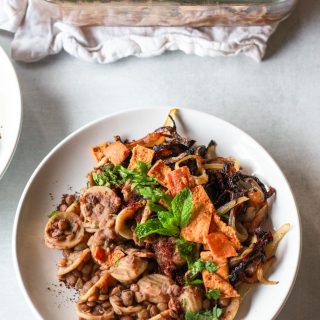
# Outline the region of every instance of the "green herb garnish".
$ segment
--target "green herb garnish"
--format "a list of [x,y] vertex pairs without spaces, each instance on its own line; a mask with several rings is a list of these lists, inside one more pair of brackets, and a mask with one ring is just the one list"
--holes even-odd
[[163,199],[166,203],[170,205],[172,198],[160,189],[160,185],[158,184],[157,180],[147,175],[148,169],[149,171],[151,165],[138,161],[137,164],[138,170],[131,170],[124,167],[120,165],[116,165],[108,164],[102,167],[101,173],[92,172],[92,177],[96,185],[103,186],[113,187],[117,187],[123,185],[126,181],[130,180],[131,189],[136,191],[142,196],[147,199],[151,199],[152,202],[156,202],[160,199]]
[[190,276],[191,278],[195,277],[198,273],[202,272],[205,268],[205,262],[203,260],[199,259],[193,263],[190,270]]
[[[136,227],[135,232],[140,240],[142,238],[152,233],[162,234],[167,233],[171,235],[178,236],[181,228],[187,226],[190,220],[192,211],[192,195],[191,190],[186,188],[179,192],[169,204],[169,210],[160,205],[153,203],[149,204],[150,209],[157,213],[157,218],[152,219],[158,222],[153,222],[152,225],[148,225],[145,228],[144,225],[148,223],[140,224]],[[164,199],[160,194],[158,199]],[[152,230],[152,226],[154,226],[154,230]],[[153,199],[150,195],[150,197],[153,202]]]
[[174,215],[179,226],[182,228],[186,227],[189,223],[191,217],[192,201],[192,193],[190,189],[186,188],[185,188],[177,194],[177,196],[172,200],[171,205],[172,210],[173,214]]
[[151,164],[148,164],[141,161],[137,161],[137,165],[139,169],[139,171],[143,176],[147,176],[147,174],[150,168],[151,168]]
[[98,174],[95,172],[92,173],[92,177],[96,185],[112,187],[121,185],[125,183],[126,181],[130,179],[132,189],[135,189],[137,187],[143,188],[144,187],[157,186],[159,185],[156,179],[147,176],[147,172],[149,167],[146,163],[138,162],[138,170],[131,170],[119,165],[105,164],[101,169],[101,173]]
[[207,310],[198,312],[195,312],[187,311],[185,315],[185,320],[218,320],[222,314],[222,309],[220,308],[216,305],[213,309],[211,312],[211,310]]
[[213,262],[211,260],[207,260],[209,261],[206,261],[205,265],[205,269],[209,272],[211,273],[215,272],[219,269],[218,265],[217,265]]
[[220,268],[215,263],[210,260],[206,261],[206,262],[204,261],[200,258],[192,264],[192,266],[190,270],[191,276],[196,276],[197,274],[205,269],[209,272],[211,273],[215,272]]
[[199,279],[197,279],[190,281],[186,280],[185,283],[187,285],[199,285],[204,283],[203,280]]
[[210,260],[206,261],[203,261],[201,258],[190,264],[189,265],[189,272],[186,277],[185,282],[186,285],[191,284],[191,283],[198,275],[198,274],[204,270],[206,270],[211,273],[216,272],[219,268],[215,263]]
[[207,298],[213,300],[218,300],[220,296],[221,293],[219,289],[209,289],[207,293],[206,294]]
[[48,216],[48,218],[50,218],[57,214],[59,211],[57,210],[55,210],[51,212]]
[[177,236],[176,230],[172,229],[164,228],[158,218],[151,218],[142,224],[138,224],[136,228],[135,227],[135,232],[139,239],[143,238],[154,233],[167,236]]
[[222,309],[220,308],[216,305],[215,306],[213,309],[213,319],[211,320],[218,320],[222,314]]
[[185,240],[181,238],[182,239],[177,239],[176,242],[177,248],[180,255],[183,258],[187,261],[189,269],[190,268],[191,268],[193,263],[195,259],[196,249],[196,243],[190,242]]

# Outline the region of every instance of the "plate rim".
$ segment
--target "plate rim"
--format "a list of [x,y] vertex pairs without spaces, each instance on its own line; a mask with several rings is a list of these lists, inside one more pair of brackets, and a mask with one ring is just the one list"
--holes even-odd
[[[142,107],[140,108],[131,108],[113,112],[105,115],[87,123],[69,134],[51,149],[38,165],[28,180],[22,193],[15,213],[12,236],[12,255],[15,274],[18,284],[27,304],[35,316],[39,319],[44,319],[36,308],[28,294],[21,275],[17,254],[17,231],[19,223],[21,211],[27,193],[32,183],[49,158],[62,146],[78,134],[83,131],[106,119],[116,116],[120,116],[132,112],[141,112],[152,109],[166,109],[169,111],[173,107]],[[297,202],[291,187],[286,177],[278,164],[266,149],[256,140],[243,130],[233,124],[232,123],[221,118],[206,112],[188,108],[179,107],[178,109],[184,111],[197,113],[203,116],[210,116],[221,122],[238,130],[248,139],[256,145],[260,150],[264,152],[269,159],[277,168],[288,188],[292,197],[295,210],[297,215],[298,225],[297,224],[299,239],[297,242],[299,252],[298,253],[298,257],[295,268],[294,276],[286,295],[278,310],[272,319],[276,319],[279,314],[285,305],[295,285],[301,262],[302,246],[302,229],[301,218]]]
[[18,111],[19,123],[18,131],[16,133],[15,141],[11,150],[11,152],[6,164],[5,165],[0,173],[0,180],[3,178],[7,170],[8,169],[13,158],[17,148],[21,133],[22,126],[23,112],[23,102],[21,93],[21,89],[18,78],[17,74],[9,57],[3,48],[0,45],[0,57],[2,56],[4,60],[8,61],[8,66],[11,71],[10,71],[14,79],[15,86],[17,89],[17,91],[19,103]]

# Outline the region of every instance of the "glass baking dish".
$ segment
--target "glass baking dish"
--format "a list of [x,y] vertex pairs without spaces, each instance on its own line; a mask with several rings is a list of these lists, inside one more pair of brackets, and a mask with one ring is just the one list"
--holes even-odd
[[47,6],[54,6],[62,20],[73,25],[82,26],[94,25],[115,26],[192,26],[196,27],[207,26],[231,26],[260,25],[280,21],[286,18],[290,14],[298,0],[206,0],[119,0],[103,1],[91,0],[84,1],[74,0],[36,0],[38,1],[45,2]]

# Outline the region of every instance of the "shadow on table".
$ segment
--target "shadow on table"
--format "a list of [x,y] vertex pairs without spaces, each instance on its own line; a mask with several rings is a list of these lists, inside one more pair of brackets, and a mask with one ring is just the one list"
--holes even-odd
[[317,18],[320,14],[320,0],[300,0],[297,5],[291,16],[280,24],[275,32],[271,37],[269,41],[266,54],[264,58],[265,60],[271,57],[282,50],[294,38],[299,36],[303,29],[305,29],[312,21],[312,19]]
[[303,239],[301,262],[299,271],[295,286],[284,308],[277,319],[279,320],[294,319],[319,319],[320,309],[319,299],[320,285],[320,275],[319,271],[320,259],[320,213],[319,215],[320,202],[317,178],[308,174],[307,168],[294,161],[290,161],[284,165],[282,165],[293,191],[299,208],[302,226],[302,241]]

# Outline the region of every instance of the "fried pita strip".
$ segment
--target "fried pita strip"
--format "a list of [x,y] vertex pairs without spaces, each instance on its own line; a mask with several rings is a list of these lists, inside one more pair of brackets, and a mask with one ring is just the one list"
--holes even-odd
[[148,176],[155,178],[161,185],[167,188],[169,188],[169,184],[167,179],[167,175],[172,171],[170,167],[165,164],[162,160],[158,160],[152,167],[149,171],[148,174]]
[[101,161],[101,160],[105,155],[104,153],[109,144],[106,143],[103,143],[99,144],[90,148],[90,151],[94,158],[97,162]]
[[225,224],[220,218],[216,212],[215,210],[214,212],[210,227],[210,232],[208,233],[211,233],[219,231],[225,234],[229,239],[232,243],[235,249],[238,250],[242,247],[240,242],[236,234],[236,231],[231,227]]
[[216,264],[219,268],[216,272],[217,274],[227,281],[229,281],[229,269],[228,260],[226,259],[220,259],[214,258],[211,252],[209,251],[204,251],[200,253],[200,256],[203,261],[207,261],[210,260]]
[[239,295],[237,291],[233,288],[231,284],[216,273],[211,273],[206,270],[203,270],[202,272],[203,282],[204,280],[204,285],[207,291],[210,289],[216,289],[220,290],[221,293],[220,298],[235,298],[239,297]]
[[183,166],[179,168],[172,171],[168,173],[167,178],[168,183],[169,187],[169,190],[172,196],[174,196],[179,192],[185,188],[192,188],[196,185],[188,167],[187,166]]
[[207,242],[206,238],[208,234],[212,216],[214,212],[214,208],[204,188],[201,185],[196,187],[192,191],[192,203],[193,203],[191,220],[187,226],[181,230],[181,235],[184,239],[189,241],[203,244]]
[[153,132],[142,138],[138,140],[136,140],[126,143],[126,145],[130,150],[138,145],[146,147],[152,147],[156,145],[159,145],[164,143],[166,138],[162,133],[158,132]]
[[122,163],[129,155],[130,154],[130,150],[121,142],[119,141],[115,141],[117,142],[112,143],[105,149],[104,154],[108,160],[110,160],[113,164],[118,165]]
[[144,163],[149,164],[152,162],[155,152],[154,150],[146,148],[140,145],[136,145],[132,150],[132,155],[128,168],[129,169],[133,170],[137,168],[137,162],[140,161]]
[[237,253],[233,245],[233,244],[227,237],[224,233],[220,232],[213,232],[215,233],[210,233],[207,237],[207,243],[211,251],[214,258],[221,259],[226,259],[230,257],[237,256]]

